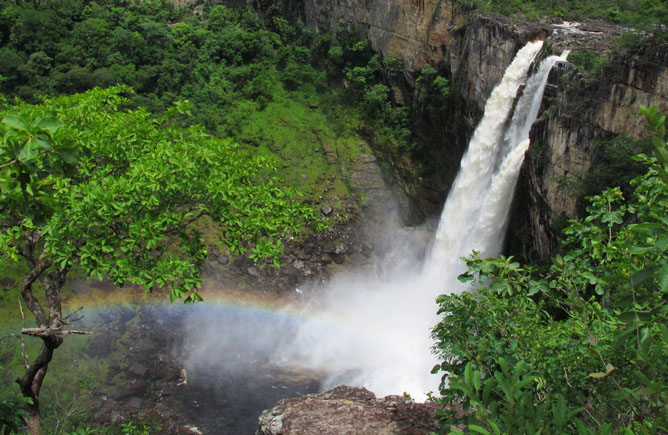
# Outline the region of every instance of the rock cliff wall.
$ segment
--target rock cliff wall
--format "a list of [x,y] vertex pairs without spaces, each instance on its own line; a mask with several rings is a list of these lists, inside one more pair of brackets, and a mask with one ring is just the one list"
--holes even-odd
[[[599,139],[621,134],[636,138],[643,134],[643,122],[638,109],[639,104],[656,104],[664,112],[668,110],[668,50],[649,47],[645,51],[614,57],[605,74],[594,87],[573,81],[565,83],[566,70],[553,75],[543,111],[531,134],[534,147],[524,166],[510,233],[515,251],[534,261],[546,261],[555,251],[560,237],[554,222],[565,217],[573,217],[576,212],[576,198],[557,180],[581,178],[596,160]],[[336,32],[340,28],[358,31],[369,38],[375,49],[386,55],[393,53],[401,55],[409,76],[427,63],[448,71],[454,86],[469,105],[482,109],[487,98],[520,47],[530,40],[537,38],[546,39],[547,50],[559,52],[564,48],[588,47],[595,50],[610,50],[612,38],[621,34],[625,30],[595,22],[575,28],[567,24],[535,23],[480,16],[473,11],[454,10],[452,1],[432,0],[304,0],[305,18],[308,25],[315,30]],[[461,145],[443,138],[444,147],[457,147],[455,155],[464,151]],[[447,153],[452,159],[453,151],[434,150]],[[428,214],[435,210],[424,210]]]
[[564,180],[575,181],[583,177],[592,166],[600,163],[602,154],[606,152],[603,143],[613,135],[623,135],[637,140],[643,136],[645,122],[639,111],[639,105],[657,105],[662,112],[668,112],[668,51],[659,47],[643,46],[631,56],[615,55],[595,84],[586,84],[569,74],[567,66],[555,70],[551,78],[553,85],[547,92],[543,104],[545,110],[541,120],[533,126],[531,137],[533,145],[523,168],[523,188],[518,193],[518,205],[514,217],[516,221],[515,231],[511,231],[510,239],[525,241],[517,244],[522,255],[527,258],[539,261],[546,261],[558,246],[559,236],[554,223],[576,214],[576,199]]

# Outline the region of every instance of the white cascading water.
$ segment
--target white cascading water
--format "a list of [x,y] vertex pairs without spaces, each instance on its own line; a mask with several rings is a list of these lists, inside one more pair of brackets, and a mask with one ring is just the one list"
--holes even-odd
[[[519,51],[487,102],[484,115],[476,130],[462,161],[461,167],[448,197],[431,250],[424,263],[415,262],[412,266],[389,264],[383,275],[361,274],[338,276],[310,302],[307,309],[298,313],[305,318],[295,329],[290,331],[291,343],[279,346],[271,355],[272,362],[292,366],[296,364],[327,374],[322,387],[327,388],[342,384],[364,386],[378,395],[408,393],[417,399],[425,399],[425,393],[438,390],[439,377],[429,373],[437,361],[431,350],[433,342],[429,333],[437,321],[435,299],[439,294],[462,291],[456,278],[466,267],[459,257],[468,256],[475,249],[483,256],[499,255],[502,246],[509,208],[520,167],[529,143],[528,134],[539,108],[548,74],[552,64],[565,58],[551,57],[542,63],[537,74],[530,79],[510,121],[511,111],[519,88],[525,82],[531,64],[542,47],[542,40],[529,43]],[[400,250],[419,238],[405,229],[394,229],[393,235]],[[277,327],[267,332],[269,338],[281,328]],[[216,357],[209,349],[206,354]]]
[[569,52],[565,51],[561,56],[550,56],[542,61],[537,72],[530,77],[522,95],[516,105],[511,122],[506,130],[500,145],[497,159],[502,163],[492,178],[489,189],[484,196],[485,205],[478,220],[478,226],[475,230],[472,248],[480,251],[482,257],[496,256],[500,253],[504,239],[508,222],[510,204],[515,188],[519,171],[523,162],[525,153],[529,146],[529,133],[539,111],[544,91],[550,71],[557,62],[565,62]]
[[[483,117],[477,127],[461,162],[461,166],[447,199],[443,210],[431,253],[425,264],[425,273],[437,280],[451,281],[462,271],[463,267],[460,257],[469,255],[473,249],[479,251],[483,257],[497,255],[501,247],[486,238],[478,236],[481,230],[488,234],[495,233],[494,227],[499,220],[505,220],[516,178],[524,153],[519,150],[508,155],[509,161],[504,162],[503,150],[508,148],[504,143],[506,122],[509,116],[519,88],[526,80],[528,70],[535,57],[542,47],[542,40],[529,43],[519,51],[511,64],[506,70],[501,83],[495,87],[486,104]],[[494,205],[493,210],[487,210],[490,205]]]

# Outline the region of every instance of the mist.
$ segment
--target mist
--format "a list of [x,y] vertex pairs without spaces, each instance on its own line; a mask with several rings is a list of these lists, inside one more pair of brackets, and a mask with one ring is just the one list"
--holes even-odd
[[[193,370],[209,370],[219,374],[218,379],[234,377],[238,370],[246,370],[251,362],[261,360],[271,365],[317,373],[323,389],[342,384],[366,387],[378,396],[407,393],[417,400],[425,400],[427,393],[438,391],[439,378],[430,371],[438,361],[432,351],[431,329],[438,322],[436,298],[441,293],[458,293],[464,290],[455,278],[466,269],[460,258],[477,248],[484,257],[498,255],[501,251],[510,206],[520,168],[529,143],[528,134],[537,112],[528,108],[538,107],[551,65],[564,58],[546,59],[550,64],[535,75],[516,107],[530,115],[513,117],[512,109],[520,87],[526,82],[530,66],[542,47],[542,41],[530,42],[520,50],[487,101],[485,112],[462,159],[461,168],[450,191],[436,232],[429,228],[404,228],[391,218],[383,228],[374,228],[371,234],[376,242],[376,258],[362,270],[337,275],[324,287],[303,287],[294,291],[301,296],[294,304],[285,306],[266,319],[249,319],[244,310],[239,318],[231,322],[222,316],[195,319],[185,329],[192,349],[185,364]],[[247,364],[235,364],[229,357],[244,354]],[[201,331],[209,331],[203,339]]]
[[[436,360],[431,351],[430,329],[437,323],[435,296],[445,290],[439,286],[438,290],[422,276],[422,267],[433,233],[433,227],[404,228],[393,218],[382,229],[374,228],[376,244],[375,256],[362,268],[335,276],[324,286],[305,284],[296,289],[289,302],[265,304],[241,300],[233,307],[202,304],[186,312],[183,323],[183,342],[179,352],[189,376],[206,377],[207,381],[222,389],[237,388],[243,378],[252,379],[268,367],[279,368],[295,376],[309,376],[318,379],[323,390],[342,384],[366,387],[378,396],[407,393],[422,401],[428,391],[437,391],[439,376],[429,374]],[[249,393],[239,392],[242,397]]]

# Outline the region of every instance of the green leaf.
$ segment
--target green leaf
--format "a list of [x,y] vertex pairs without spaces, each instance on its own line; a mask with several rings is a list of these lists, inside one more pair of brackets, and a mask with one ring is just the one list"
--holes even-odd
[[654,274],[654,272],[659,268],[655,266],[651,266],[639,271],[638,271],[633,274],[631,278],[634,285],[636,285],[642,283]]
[[34,137],[34,139],[38,144],[40,149],[47,151],[51,149],[52,147],[49,138],[43,135],[39,135]]
[[26,162],[33,159],[38,155],[39,149],[39,143],[31,137],[29,140],[27,140],[22,148],[16,156],[20,161]]
[[14,115],[7,115],[2,121],[3,124],[8,127],[17,130],[27,131],[28,127],[28,123],[21,117]]
[[471,431],[479,433],[485,435],[492,435],[492,432],[489,432],[487,429],[477,425],[469,425],[468,427]]
[[76,149],[72,148],[64,147],[66,148],[61,148],[57,150],[58,155],[68,164],[74,164],[78,162],[79,158],[79,154]]
[[464,379],[467,386],[468,386],[472,385],[473,371],[471,362],[470,362],[466,364],[465,371],[465,377]]
[[476,391],[479,391],[481,387],[482,383],[481,372],[480,370],[476,370],[473,374],[473,384]]
[[40,118],[35,121],[33,125],[38,128],[49,132],[49,134],[52,134],[56,131],[64,126],[64,123],[58,119],[54,117],[43,117],[45,118]]
[[668,262],[666,262],[662,264],[659,274],[659,284],[661,292],[665,293],[668,292]]

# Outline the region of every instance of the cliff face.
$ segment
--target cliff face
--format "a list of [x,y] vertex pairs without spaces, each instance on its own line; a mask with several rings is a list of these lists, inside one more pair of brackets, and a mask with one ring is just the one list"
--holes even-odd
[[[510,235],[515,249],[528,259],[545,262],[555,251],[559,236],[554,223],[564,217],[573,217],[576,212],[576,199],[558,180],[581,178],[596,161],[596,155],[600,153],[597,140],[620,134],[635,138],[642,137],[644,122],[638,110],[639,104],[656,104],[664,112],[668,111],[668,51],[650,47],[631,56],[616,56],[596,86],[585,86],[577,80],[565,83],[566,70],[562,69],[553,74],[542,112],[531,133],[533,147],[523,168]],[[620,35],[623,29],[596,23],[574,28],[561,24],[539,24],[479,16],[470,11],[452,11],[453,2],[430,0],[304,0],[306,22],[314,30],[335,32],[340,27],[358,31],[369,38],[375,49],[386,55],[396,53],[402,56],[407,72],[416,72],[426,63],[439,66],[449,72],[454,86],[471,106],[483,109],[487,98],[518,50],[528,41],[537,38],[546,39],[546,46],[555,52],[584,45],[594,50],[610,50],[610,39]],[[443,137],[444,147],[454,145]]]
[[453,16],[450,2],[441,0],[304,0],[306,24],[314,30],[336,33],[339,27],[358,31],[369,38],[375,49],[385,54],[398,53],[403,56],[408,70],[416,71],[426,63],[438,63],[447,56],[447,47],[450,37],[448,28]]
[[[533,147],[528,154],[523,170],[523,188],[518,194],[518,207],[514,216],[517,230],[510,234],[511,239],[520,240],[524,238],[524,243],[518,243],[520,251],[524,257],[544,262],[555,250],[559,241],[559,233],[553,228],[558,220],[575,215],[577,203],[572,191],[564,187],[564,180],[577,180],[583,177],[592,165],[596,165],[605,151],[604,140],[614,135],[623,135],[637,140],[643,136],[645,122],[639,111],[639,105],[657,105],[662,112],[668,112],[668,51],[647,47],[629,57],[615,56],[605,69],[599,83],[586,85],[576,80],[567,83],[567,67],[557,68],[550,79],[553,85],[546,93],[543,104],[544,108],[549,100],[554,101],[553,105],[533,127],[531,136]],[[520,228],[531,228],[528,233]]]

